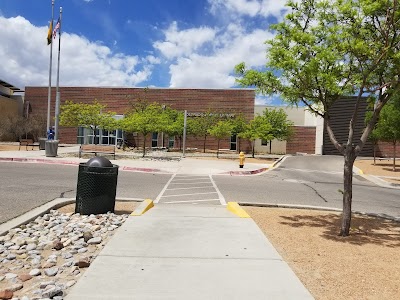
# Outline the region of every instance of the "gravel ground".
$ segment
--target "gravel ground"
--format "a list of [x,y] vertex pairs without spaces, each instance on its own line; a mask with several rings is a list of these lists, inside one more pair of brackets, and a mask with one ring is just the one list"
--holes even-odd
[[12,229],[6,236],[0,236],[0,299],[28,300],[43,299],[52,299],[61,300],[68,294],[68,290],[75,284],[90,265],[104,246],[128,217],[135,207],[135,203],[129,202],[116,202],[115,213],[84,216],[74,213],[75,205],[68,205],[37,218],[33,221],[18,228]]

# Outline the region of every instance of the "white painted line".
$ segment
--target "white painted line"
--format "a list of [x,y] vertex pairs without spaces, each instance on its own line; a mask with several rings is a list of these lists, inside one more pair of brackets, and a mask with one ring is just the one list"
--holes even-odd
[[210,188],[214,186],[212,185],[208,186],[204,186],[196,187],[190,187],[178,188],[166,189],[167,191],[178,190],[193,189],[202,189],[207,188],[211,187]]
[[199,183],[203,184],[207,184],[211,183],[208,181],[206,182],[193,182],[181,183],[177,183],[173,182],[172,184],[182,185],[183,184],[201,184]]
[[219,196],[219,198],[221,205],[226,205],[226,202],[224,197],[219,190],[216,184],[212,178],[212,176],[210,173],[209,177],[211,181]]
[[[198,178],[194,178],[184,179],[180,179],[174,178],[176,179],[175,182],[180,181],[196,181],[200,179]],[[205,179],[209,179],[207,178],[201,178],[205,180]]]
[[194,195],[202,195],[211,194],[215,194],[218,192],[207,192],[205,193],[198,193],[182,194],[178,194],[163,196],[160,198],[173,197],[187,196]]
[[209,176],[207,175],[177,175],[176,178],[206,178]]
[[173,174],[170,179],[166,184],[163,189],[156,198],[153,203],[158,203],[161,197],[165,191],[168,187],[168,186],[174,178],[176,175],[177,174]]
[[198,202],[216,201],[220,201],[220,199],[208,199],[204,200],[190,200],[176,201],[162,202],[168,204],[179,203],[183,203]]

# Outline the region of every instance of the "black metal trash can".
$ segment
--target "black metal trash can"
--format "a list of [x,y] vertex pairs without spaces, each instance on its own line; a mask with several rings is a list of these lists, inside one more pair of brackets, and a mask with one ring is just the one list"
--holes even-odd
[[99,156],[91,159],[88,162],[79,164],[75,212],[86,215],[91,214],[101,214],[109,212],[114,212],[117,183],[119,165],[113,165],[109,160],[104,157]]
[[45,156],[48,157],[55,157],[57,156],[58,146],[58,140],[46,140],[45,143]]
[[47,138],[39,138],[39,150],[45,150],[45,143],[47,140]]

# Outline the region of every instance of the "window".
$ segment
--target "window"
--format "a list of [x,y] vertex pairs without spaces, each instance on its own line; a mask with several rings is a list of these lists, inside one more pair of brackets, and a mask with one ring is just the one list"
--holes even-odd
[[236,151],[237,149],[237,135],[235,134],[236,135],[232,135],[230,141],[230,150],[232,150]]
[[84,144],[85,130],[85,128],[83,127],[78,127],[77,139],[77,143],[80,144]]
[[270,141],[262,139],[261,141],[261,145],[263,146],[267,146],[269,142]]
[[170,136],[168,142],[168,148],[174,148],[175,138],[175,136]]
[[152,147],[158,147],[158,133],[156,132],[154,133],[152,133]]

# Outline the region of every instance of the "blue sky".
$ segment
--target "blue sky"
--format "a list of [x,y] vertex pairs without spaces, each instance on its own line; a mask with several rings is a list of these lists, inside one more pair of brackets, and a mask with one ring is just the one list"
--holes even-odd
[[[261,68],[265,63],[265,41],[273,37],[273,33],[268,30],[269,24],[282,20],[286,11],[284,6],[285,0],[74,0],[55,0],[54,11],[54,20],[58,19],[60,6],[63,8],[61,49],[60,86],[103,86],[207,88],[226,88],[235,87],[234,66],[243,61],[250,67]],[[48,86],[49,48],[46,41],[48,26],[51,16],[51,0],[0,0],[0,53],[2,60],[0,67],[0,79],[22,88],[26,86]],[[55,85],[58,42],[58,37],[53,44],[53,85]],[[257,103],[281,104],[278,98],[265,98],[257,97]]]

